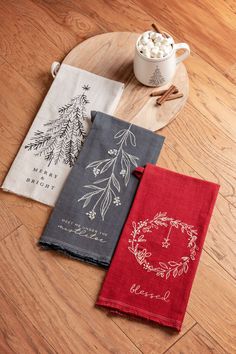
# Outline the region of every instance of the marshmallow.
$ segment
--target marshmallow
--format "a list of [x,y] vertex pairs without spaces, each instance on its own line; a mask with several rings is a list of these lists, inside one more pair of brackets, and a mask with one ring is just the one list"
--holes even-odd
[[145,32],[142,36],[140,40],[140,42],[144,45],[146,45],[149,41],[149,33],[147,32]]
[[159,50],[156,57],[159,58],[163,58],[164,56],[164,52],[160,50]]
[[142,44],[138,44],[138,46],[137,46],[139,51],[141,52],[143,50],[144,46]]
[[156,32],[150,32],[150,38],[154,41],[160,37],[162,35]]
[[152,40],[149,40],[149,41],[146,46],[147,46],[147,47],[150,51],[154,46],[154,44]]
[[150,52],[151,56],[151,58],[156,58],[159,52],[159,49],[157,47],[153,47]]
[[145,37],[142,37],[140,40],[141,44],[146,45],[149,41],[149,39]]
[[168,38],[164,38],[161,40],[161,44],[164,45],[168,45],[169,43]]
[[164,46],[166,45],[161,44],[159,47],[160,50],[163,51],[164,51],[166,47]]
[[159,48],[161,44],[160,42],[155,42],[154,45],[156,48]]
[[172,51],[174,42],[172,37],[165,37],[161,34],[156,32],[151,31],[147,31],[142,34],[137,44],[137,47],[140,53],[142,53],[145,57],[150,58],[162,58],[166,56]]
[[156,43],[162,42],[161,41],[163,38],[161,34],[159,33],[157,33],[155,38],[154,41]]
[[150,37],[151,32],[149,31],[145,31],[143,34],[143,35],[148,37],[149,39]]
[[150,52],[148,48],[146,47],[145,46],[142,50],[142,53],[145,57],[150,58]]

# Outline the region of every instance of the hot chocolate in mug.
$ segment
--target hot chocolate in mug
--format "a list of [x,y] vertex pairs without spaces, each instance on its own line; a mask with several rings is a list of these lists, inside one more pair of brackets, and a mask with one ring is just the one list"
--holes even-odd
[[[148,57],[141,53],[140,50],[139,44],[142,39],[143,33],[138,39],[136,43],[135,49],[134,64],[134,74],[138,81],[147,86],[155,87],[162,86],[170,82],[174,77],[177,65],[188,57],[190,53],[190,49],[188,44],[184,43],[172,43],[169,53],[166,56],[158,58],[154,57]],[[181,56],[176,56],[176,52],[181,49],[185,51]],[[166,38],[172,38],[168,33],[164,33]]]

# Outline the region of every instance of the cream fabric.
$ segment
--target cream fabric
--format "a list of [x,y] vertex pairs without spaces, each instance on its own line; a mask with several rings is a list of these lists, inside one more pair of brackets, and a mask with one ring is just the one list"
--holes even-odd
[[124,88],[124,84],[120,83],[68,65],[62,64],[54,80],[16,157],[6,177],[2,186],[3,190],[15,193],[38,201],[51,206],[54,206],[66,179],[78,156],[91,125],[90,116],[91,110],[98,110],[110,114],[114,112],[119,102]]

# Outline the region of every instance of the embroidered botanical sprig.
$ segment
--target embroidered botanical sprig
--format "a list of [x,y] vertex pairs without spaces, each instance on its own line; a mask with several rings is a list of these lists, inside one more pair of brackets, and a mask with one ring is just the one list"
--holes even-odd
[[[85,167],[88,169],[92,169],[95,179],[93,184],[83,186],[91,190],[81,197],[78,202],[84,201],[83,208],[87,207],[93,199],[95,201],[91,210],[85,214],[92,220],[96,218],[98,211],[103,221],[108,210],[112,203],[116,206],[121,206],[121,201],[119,195],[121,188],[120,178],[124,180],[124,184],[127,188],[130,178],[131,165],[137,166],[138,157],[126,152],[125,147],[130,145],[134,147],[136,146],[136,138],[134,134],[131,130],[131,124],[128,129],[123,129],[119,131],[113,136],[116,141],[116,148],[109,149],[106,153],[110,156],[101,160],[93,161]],[[98,176],[103,178],[96,179]]]
[[48,167],[53,161],[56,166],[61,160],[64,164],[68,164],[71,168],[77,159],[82,146],[87,134],[86,123],[87,115],[86,106],[89,102],[86,93],[90,88],[87,84],[82,87],[83,90],[81,94],[71,99],[69,103],[63,106],[58,109],[58,119],[52,120],[45,124],[46,131],[36,131],[30,142],[24,148],[30,151],[33,150],[37,151],[36,156],[43,156],[46,161],[48,161]]
[[[131,234],[132,238],[129,239],[129,243],[128,250],[132,253],[139,264],[148,272],[152,272],[156,273],[156,276],[165,277],[167,280],[171,274],[174,278],[188,272],[190,260],[195,261],[196,252],[198,249],[196,242],[197,238],[197,232],[192,225],[189,225],[179,220],[168,217],[166,212],[164,213],[160,212],[155,215],[151,220],[147,219],[143,221],[135,222],[132,223],[133,230]],[[154,266],[146,259],[152,256],[152,253],[147,250],[147,248],[140,247],[140,243],[145,242],[144,233],[151,233],[153,229],[158,229],[160,226],[169,227],[168,235],[164,239],[162,243],[162,247],[168,248],[170,244],[170,234],[172,228],[180,229],[182,233],[188,235],[188,241],[187,246],[189,249],[189,255],[181,257],[181,260],[177,261],[172,260],[165,262],[158,262],[158,266]]]

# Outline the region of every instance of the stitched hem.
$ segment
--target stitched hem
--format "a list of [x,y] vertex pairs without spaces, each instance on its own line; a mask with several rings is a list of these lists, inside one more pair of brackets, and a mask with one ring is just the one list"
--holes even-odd
[[157,323],[163,325],[177,329],[179,331],[181,330],[182,322],[178,320],[174,320],[163,316],[152,313],[134,306],[128,305],[125,303],[119,301],[106,298],[99,296],[99,298],[97,302],[96,303],[97,306],[107,307],[110,311],[119,313],[120,314],[126,314],[131,315],[137,317],[141,317],[146,319]]
[[55,206],[55,203],[50,202],[44,199],[33,195],[33,193],[24,192],[24,193],[19,192],[13,188],[12,187],[8,187],[4,186],[4,182],[0,188],[6,193],[11,193],[15,195],[29,199],[43,204],[48,206],[53,207]]
[[103,267],[108,268],[111,261],[107,259],[98,254],[93,252],[89,252],[86,250],[77,247],[73,247],[72,245],[62,241],[59,242],[52,238],[48,237],[44,237],[38,241],[38,245],[45,249],[48,249],[58,251],[71,258],[79,260],[95,265],[99,265]]

